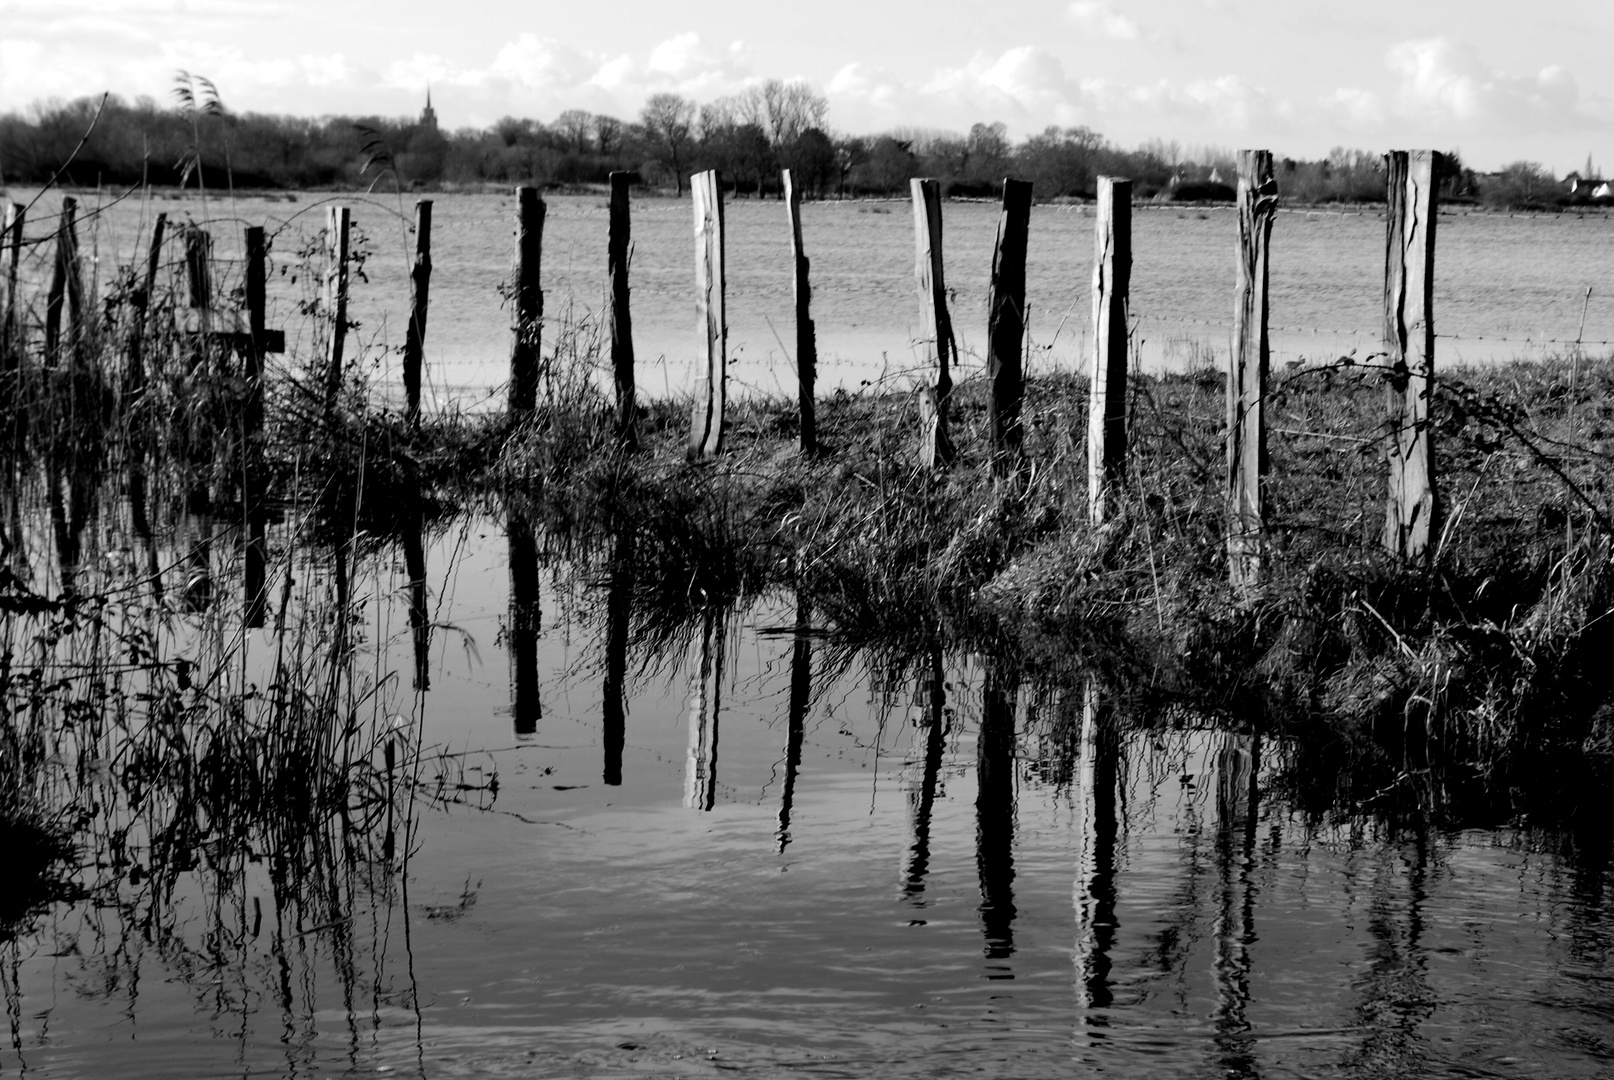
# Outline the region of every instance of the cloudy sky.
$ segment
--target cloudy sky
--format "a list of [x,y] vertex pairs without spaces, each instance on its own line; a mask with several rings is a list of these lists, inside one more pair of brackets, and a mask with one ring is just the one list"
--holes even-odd
[[1602,1],[1501,6],[1492,0],[1355,0],[1351,4],[1259,3],[1234,0],[995,0],[894,3],[887,0],[818,0],[814,4],[682,2],[426,3],[421,0],[0,0],[0,111],[26,110],[33,101],[111,91],[166,100],[177,68],[210,77],[233,110],[303,113],[417,113],[427,82],[445,126],[483,126],[505,114],[550,119],[567,107],[634,117],[648,94],[669,89],[704,101],[768,77],[809,79],[827,95],[834,129],[862,134],[904,125],[964,129],[977,120],[1003,120],[1017,137],[1050,125],[1088,125],[1123,146],[1158,137],[1188,146],[1265,147],[1293,156],[1318,156],[1333,146],[1458,148],[1476,168],[1528,157],[1564,173],[1593,158],[1614,173],[1614,80],[1607,57],[1614,42],[1614,4]]

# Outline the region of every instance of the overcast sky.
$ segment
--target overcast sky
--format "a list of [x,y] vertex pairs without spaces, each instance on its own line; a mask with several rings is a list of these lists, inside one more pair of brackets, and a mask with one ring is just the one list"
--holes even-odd
[[485,126],[504,114],[549,119],[571,107],[634,118],[648,93],[669,89],[705,101],[769,77],[808,79],[827,95],[833,129],[862,134],[907,125],[965,130],[973,121],[1005,121],[1016,138],[1051,125],[1087,125],[1122,146],[1157,137],[1190,146],[1265,147],[1290,156],[1319,156],[1332,147],[1458,149],[1474,167],[1492,168],[1523,157],[1564,172],[1582,168],[1588,154],[1614,172],[1614,4],[1358,0],[1348,3],[1255,3],[1242,0],[934,0],[926,5],[875,0],[820,0],[809,4],[575,0],[569,3],[427,3],[415,0],[0,0],[0,111],[25,110],[34,101],[111,91],[168,100],[176,68],[207,76],[237,112],[417,114],[428,82],[444,126]]

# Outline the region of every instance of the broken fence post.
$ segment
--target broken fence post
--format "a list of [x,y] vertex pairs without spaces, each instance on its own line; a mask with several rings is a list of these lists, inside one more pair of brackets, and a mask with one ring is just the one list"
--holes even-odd
[[714,458],[721,451],[726,398],[726,318],[723,210],[722,194],[717,170],[694,174],[691,181],[695,228],[697,305],[699,329],[703,339],[704,368],[697,383],[688,453],[693,460]]
[[1021,412],[1024,384],[1022,348],[1025,328],[1026,269],[1030,212],[1032,203],[1032,182],[1005,178],[1003,185],[1002,208],[993,256],[988,327],[988,373],[992,383],[989,411],[994,476],[1003,477],[1016,470],[1023,453],[1023,434]]
[[1243,592],[1260,586],[1265,533],[1264,496],[1268,459],[1264,406],[1269,367],[1268,294],[1270,236],[1276,211],[1277,191],[1270,151],[1246,150],[1238,153],[1239,257],[1237,267],[1234,345],[1229,357],[1226,394],[1226,450],[1227,550],[1229,579],[1232,587]]
[[1132,181],[1103,176],[1097,178],[1097,202],[1092,300],[1094,331],[1089,371],[1088,464],[1090,521],[1100,525],[1110,517],[1114,490],[1123,482],[1125,473],[1128,336],[1127,316],[1131,253],[1130,218]]
[[610,190],[608,235],[608,324],[615,396],[616,436],[620,447],[630,450],[637,448],[635,363],[630,302],[631,221],[630,216],[630,189],[632,173],[618,171],[609,174]]
[[817,452],[815,389],[817,358],[816,334],[810,311],[811,288],[809,275],[810,263],[804,251],[801,222],[801,193],[791,170],[785,168],[782,172],[782,181],[791,231],[791,248],[793,259],[793,287],[795,308],[799,414],[799,447],[802,454],[811,455]]
[[419,426],[424,342],[427,325],[432,265],[430,251],[433,200],[421,199],[416,202],[415,229],[415,253],[411,271],[411,313],[406,333],[402,370],[406,396],[406,419],[411,426]]
[[921,433],[920,458],[923,467],[935,469],[952,462],[955,453],[948,431],[948,407],[952,383],[950,369],[952,361],[956,361],[955,342],[946,300],[942,242],[942,215],[939,185],[936,180],[915,178],[910,181],[914,215],[916,252],[915,273],[921,304],[921,331],[928,367],[935,372],[936,383],[920,389]]

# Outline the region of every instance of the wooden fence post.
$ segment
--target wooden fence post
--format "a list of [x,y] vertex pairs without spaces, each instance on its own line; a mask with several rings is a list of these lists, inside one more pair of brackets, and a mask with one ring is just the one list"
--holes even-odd
[[424,341],[427,325],[431,271],[431,228],[433,200],[421,199],[416,202],[415,229],[415,254],[411,272],[411,314],[406,333],[402,372],[406,395],[406,419],[413,428],[419,425]]
[[325,409],[328,416],[334,413],[342,384],[349,283],[348,267],[350,247],[351,212],[349,207],[330,206],[327,212],[327,241],[328,263],[325,280],[325,305],[332,318],[326,363]]
[[782,172],[782,183],[791,230],[791,248],[793,259],[793,285],[795,308],[799,412],[799,443],[801,454],[810,455],[817,453],[815,389],[817,358],[816,333],[810,312],[811,287],[809,274],[810,262],[804,252],[801,222],[801,194],[791,170],[785,168]]
[[508,408],[511,420],[517,422],[531,415],[536,406],[540,359],[543,298],[541,279],[542,236],[546,206],[535,187],[523,186],[516,189],[517,205],[515,259],[513,270],[512,343]]
[[77,200],[69,196],[63,198],[56,237],[53,273],[47,296],[46,327],[46,366],[56,366],[61,340],[62,306],[65,298],[68,309],[70,339],[76,347],[80,339],[83,310],[82,282],[80,275],[76,221]]
[[1131,256],[1130,218],[1132,182],[1128,179],[1098,176],[1092,303],[1094,330],[1090,370],[1088,438],[1089,511],[1091,523],[1102,524],[1110,515],[1113,490],[1124,481],[1126,444],[1126,398],[1128,355],[1128,302]]
[[159,212],[154,220],[151,238],[149,242],[145,272],[141,285],[135,289],[132,297],[133,317],[127,348],[128,361],[125,377],[125,396],[132,398],[142,392],[147,381],[143,354],[145,333],[167,222],[167,212]]
[[934,469],[945,466],[953,460],[954,450],[948,431],[948,406],[952,384],[950,365],[956,358],[956,346],[947,305],[943,265],[941,201],[937,180],[916,178],[909,181],[914,213],[916,253],[915,274],[921,302],[921,325],[927,362],[936,373],[936,384],[921,388],[919,399],[922,423],[920,457],[923,466]]
[[696,275],[698,319],[703,340],[705,367],[697,385],[688,452],[691,459],[715,457],[721,450],[726,399],[726,317],[723,202],[718,173],[714,170],[693,175],[691,179],[696,245]]
[[1025,321],[1026,270],[1029,226],[1033,184],[1028,181],[1004,179],[1002,208],[993,257],[989,302],[988,370],[992,383],[989,412],[994,474],[1002,478],[1016,469],[1023,453],[1021,414],[1024,381],[1022,355]]
[[4,258],[5,288],[4,322],[0,324],[0,361],[5,371],[15,371],[20,365],[22,351],[20,326],[22,321],[17,318],[17,290],[26,208],[23,204],[12,203],[7,206],[3,237],[4,243],[0,245],[0,258]]
[[1234,348],[1229,357],[1226,396],[1227,555],[1230,584],[1242,593],[1260,586],[1264,551],[1264,490],[1268,466],[1264,405],[1269,370],[1268,291],[1270,237],[1278,202],[1271,152],[1263,150],[1245,150],[1238,153],[1239,258],[1237,269]]
[[1388,451],[1389,485],[1384,543],[1392,557],[1414,565],[1426,561],[1440,510],[1429,413],[1434,389],[1434,334],[1432,305],[1437,198],[1435,184],[1442,156],[1433,151],[1393,151],[1386,156],[1388,176],[1384,346],[1392,371],[1387,397],[1392,439]]
[[629,271],[631,258],[630,172],[619,171],[609,174],[610,190],[608,240],[608,322],[615,394],[616,434],[619,446],[630,451],[637,446],[635,361],[631,320]]
[[189,307],[201,313],[197,327],[199,332],[194,336],[194,348],[189,358],[187,375],[205,371],[209,351],[207,331],[212,310],[211,253],[211,235],[193,224],[184,231],[187,290]]
[[263,392],[263,364],[266,330],[267,247],[264,228],[254,225],[245,230],[245,294],[249,331],[245,344],[246,397],[243,420],[244,438],[242,469],[242,497],[246,535],[244,558],[245,626],[258,629],[264,625],[267,607],[266,584],[266,508],[264,504],[263,429],[264,415]]

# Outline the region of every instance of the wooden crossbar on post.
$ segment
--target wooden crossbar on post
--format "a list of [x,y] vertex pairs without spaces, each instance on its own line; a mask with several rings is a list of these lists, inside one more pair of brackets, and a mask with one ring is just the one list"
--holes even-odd
[[1092,288],[1093,344],[1089,368],[1088,464],[1090,521],[1098,525],[1109,519],[1113,492],[1124,480],[1126,444],[1126,397],[1128,358],[1128,331],[1127,320],[1131,254],[1130,218],[1132,181],[1103,175],[1097,178],[1094,267]]
[[793,262],[793,290],[795,306],[799,415],[799,443],[801,454],[810,455],[817,453],[815,390],[817,360],[816,333],[810,310],[811,289],[809,276],[810,262],[804,251],[801,222],[801,193],[791,170],[785,168],[782,172],[782,182],[791,232],[791,247]]
[[610,190],[608,235],[608,319],[615,399],[616,436],[620,447],[630,450],[637,448],[635,360],[632,329],[629,276],[631,253],[630,187],[633,175],[622,170],[609,174]]
[[3,259],[5,282],[5,301],[4,318],[0,325],[0,361],[6,371],[16,370],[20,365],[21,351],[21,321],[17,316],[17,292],[26,208],[23,204],[11,203],[7,208],[0,254]]
[[411,271],[411,314],[406,333],[402,372],[406,395],[406,420],[412,426],[419,425],[424,339],[426,334],[432,266],[430,251],[433,200],[421,199],[416,202],[415,229],[415,253]]
[[713,170],[693,175],[691,182],[696,248],[696,283],[699,332],[703,337],[704,367],[696,388],[688,453],[693,460],[714,458],[721,451],[726,403],[726,289],[722,192],[717,171]]
[[328,207],[326,240],[328,260],[325,281],[325,308],[332,318],[326,360],[325,410],[328,416],[335,411],[342,383],[349,284],[348,268],[350,247],[351,210],[344,206]]
[[542,238],[546,206],[535,187],[521,186],[516,189],[516,239],[513,272],[512,339],[508,409],[511,420],[517,422],[531,415],[536,406],[539,371],[543,304],[541,280]]
[[1028,237],[1033,185],[1028,181],[1005,179],[1003,183],[1002,207],[993,257],[989,300],[988,349],[988,374],[992,381],[989,414],[994,476],[1003,477],[1016,470],[1024,453],[1021,411],[1024,384],[1022,348],[1025,329],[1025,304]]
[[1226,395],[1226,451],[1227,553],[1230,584],[1244,593],[1260,585],[1264,550],[1264,495],[1268,461],[1264,407],[1270,356],[1268,330],[1268,287],[1270,237],[1278,202],[1271,152],[1263,150],[1243,150],[1238,155],[1239,257],[1237,267],[1234,346],[1229,358]]
[[45,341],[47,366],[56,366],[61,342],[62,314],[64,299],[68,310],[69,336],[75,346],[80,339],[83,310],[82,280],[80,274],[76,225],[77,200],[69,196],[63,198],[56,236],[55,253],[52,278],[47,295]]
[[1392,370],[1387,397],[1392,440],[1388,449],[1389,483],[1383,544],[1392,556],[1405,564],[1422,564],[1429,556],[1440,510],[1430,415],[1434,386],[1434,333],[1432,309],[1437,198],[1436,185],[1443,155],[1432,151],[1393,151],[1386,156],[1388,184],[1384,343]]
[[920,462],[926,468],[941,468],[953,461],[954,451],[948,429],[948,406],[952,385],[950,369],[956,358],[956,346],[946,299],[942,242],[942,215],[939,183],[933,179],[914,178],[910,182],[914,216],[916,253],[915,274],[921,305],[921,332],[926,364],[936,375],[935,385],[922,387],[919,393],[921,425]]

